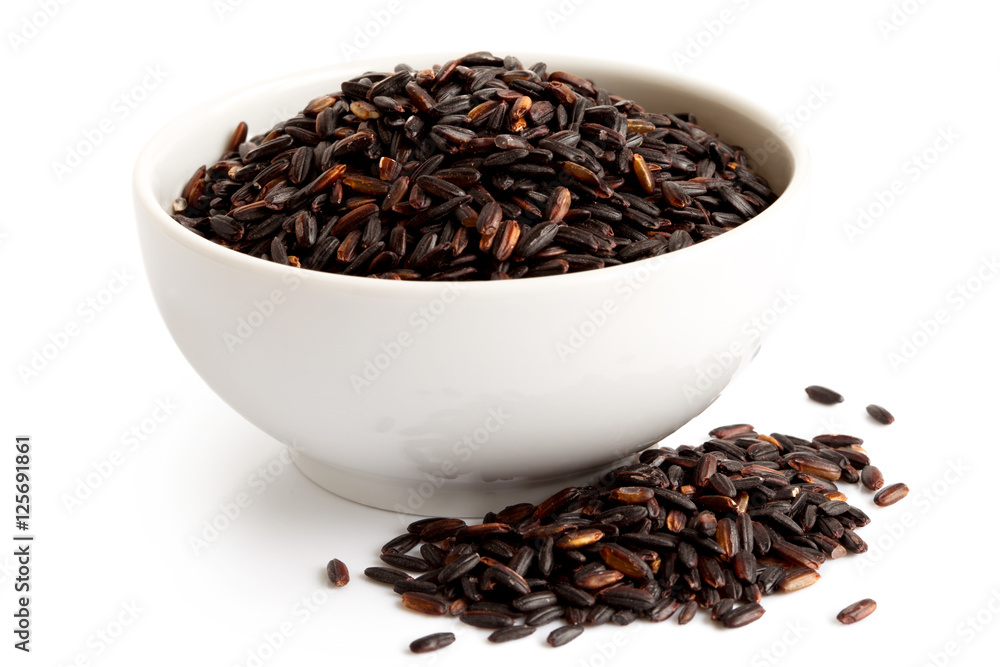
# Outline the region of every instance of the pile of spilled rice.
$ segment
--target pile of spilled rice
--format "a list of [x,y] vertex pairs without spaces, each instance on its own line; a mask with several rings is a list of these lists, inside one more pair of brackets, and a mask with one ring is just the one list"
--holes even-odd
[[[498,643],[527,637],[546,624],[560,622],[546,637],[550,646],[562,646],[582,634],[585,628],[610,622],[625,625],[639,619],[657,623],[675,617],[680,625],[690,622],[700,607],[725,628],[740,628],[763,616],[762,596],[801,589],[818,582],[823,562],[868,549],[855,530],[871,522],[864,512],[848,503],[836,483],[863,484],[879,507],[889,506],[908,495],[906,484],[885,485],[881,471],[871,464],[859,437],[821,434],[809,440],[779,433],[758,434],[750,424],[735,424],[712,429],[709,440],[697,447],[655,448],[641,452],[636,463],[611,470],[598,486],[568,487],[537,504],[525,502],[488,513],[477,526],[456,518],[429,518],[412,522],[405,533],[383,545],[380,558],[387,566],[367,567],[366,577],[392,586],[407,609],[432,616],[453,616],[463,623],[492,631],[488,641]],[[422,654],[454,643],[455,634],[441,631],[412,641],[410,650]],[[849,605],[836,616],[844,625],[860,621],[875,611],[877,603],[868,598]],[[842,403],[843,396],[823,386],[807,387],[809,398],[824,404]],[[346,564],[334,558],[326,568],[332,584],[342,586],[350,581]],[[878,405],[869,405],[867,411],[878,423],[891,424],[894,416]]]

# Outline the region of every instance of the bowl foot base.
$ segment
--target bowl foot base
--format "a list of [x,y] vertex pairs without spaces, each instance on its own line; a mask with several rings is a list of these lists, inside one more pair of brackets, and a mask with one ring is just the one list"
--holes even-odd
[[466,483],[453,480],[442,480],[436,484],[429,480],[410,480],[372,475],[331,465],[303,455],[293,453],[293,460],[303,474],[322,488],[343,498],[372,507],[415,516],[442,516],[468,518],[480,518],[489,511],[498,511],[511,504],[526,502],[537,503],[565,487],[593,484],[603,473],[617,464],[610,464],[596,469],[563,476],[538,480],[528,479],[492,482]]

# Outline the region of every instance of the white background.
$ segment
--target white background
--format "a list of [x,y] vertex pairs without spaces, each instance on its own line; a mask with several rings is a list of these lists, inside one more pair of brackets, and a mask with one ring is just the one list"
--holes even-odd
[[[995,483],[1000,233],[997,229],[997,6],[992,3],[891,0],[808,3],[785,0],[636,3],[575,0],[503,3],[360,0],[356,3],[186,0],[156,3],[7,0],[2,11],[2,209],[0,235],[3,307],[0,427],[0,517],[12,516],[13,438],[20,433],[33,436],[33,652],[26,656],[13,645],[13,518],[0,520],[0,654],[3,665],[253,665],[321,665],[364,660],[370,664],[501,664],[545,658],[571,666],[693,659],[707,646],[716,661],[731,664],[994,665],[1000,642]],[[748,420],[764,432],[856,432],[890,481],[907,481],[911,496],[889,509],[874,509],[867,493],[849,488],[850,498],[875,518],[861,533],[872,545],[869,555],[827,563],[820,583],[794,595],[767,598],[765,618],[742,631],[720,632],[702,616],[682,629],[670,623],[597,627],[553,654],[542,633],[506,646],[487,645],[484,631],[405,612],[394,594],[360,574],[407,519],[352,504],[318,489],[279,457],[280,445],[245,422],[211,393],[180,356],[160,320],[142,273],[133,220],[129,175],[137,152],[154,131],[181,111],[225,91],[301,68],[368,57],[438,50],[460,54],[479,49],[588,54],[681,70],[751,99],[788,122],[813,150],[814,174],[802,269],[794,280],[794,305],[773,328],[760,356],[712,408],[667,441],[695,445],[716,424]],[[241,493],[251,500],[229,527],[196,552],[190,540]],[[412,639],[435,631],[455,631],[459,642],[438,654],[414,657],[405,649]],[[837,610],[865,596],[880,602],[876,615],[850,628],[833,621]],[[70,323],[80,329],[34,376],[23,368]],[[849,399],[833,409],[807,401],[801,388],[814,382],[834,386]],[[348,562],[355,579],[343,590],[325,584],[323,566],[333,556]],[[864,415],[868,402],[883,403],[897,415],[897,424],[883,428]],[[55,166],[87,141],[98,144],[69,172]],[[149,421],[159,401],[174,407],[160,424]],[[146,427],[141,442],[124,439],[130,429]],[[277,474],[268,483],[259,475],[269,464]]]

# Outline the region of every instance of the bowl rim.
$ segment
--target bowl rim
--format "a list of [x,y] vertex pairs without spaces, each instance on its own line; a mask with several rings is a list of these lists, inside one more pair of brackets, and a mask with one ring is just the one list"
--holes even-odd
[[[634,62],[612,58],[530,52],[518,54],[532,61],[557,62],[569,72],[579,66],[609,70],[627,68],[630,76],[683,89],[743,116],[772,132],[791,157],[791,176],[785,189],[770,206],[747,223],[718,236],[675,252],[600,269],[548,276],[507,280],[441,281],[413,280],[382,280],[301,268],[311,283],[323,284],[358,295],[384,297],[400,296],[434,298],[449,286],[460,286],[461,292],[486,290],[486,294],[503,296],[517,294],[519,290],[536,290],[542,287],[571,289],[579,286],[620,282],[639,273],[688,262],[704,261],[703,255],[739,242],[747,235],[777,224],[785,209],[804,196],[811,170],[811,159],[808,149],[795,132],[781,133],[779,118],[754,103],[690,75],[662,70]],[[218,108],[278,87],[291,87],[317,80],[356,75],[361,72],[390,70],[399,62],[441,63],[459,56],[437,52],[390,55],[314,67],[252,83],[201,102],[177,116],[159,129],[140,150],[133,169],[132,186],[135,201],[155,228],[173,241],[208,260],[278,280],[296,267],[271,262],[223,247],[192,232],[176,222],[158,202],[154,189],[156,165],[162,153],[184,130]]]

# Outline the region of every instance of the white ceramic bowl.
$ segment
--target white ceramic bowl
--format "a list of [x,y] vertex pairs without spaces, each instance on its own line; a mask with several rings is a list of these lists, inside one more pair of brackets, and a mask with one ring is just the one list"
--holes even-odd
[[[757,351],[764,330],[754,322],[782,309],[782,295],[802,218],[808,156],[796,139],[778,133],[776,120],[743,101],[690,80],[649,68],[574,57],[524,54],[521,59],[580,74],[655,111],[688,111],[730,143],[745,147],[781,197],[756,219],[719,237],[672,254],[595,271],[541,278],[455,284],[385,281],[283,267],[220,247],[186,230],[168,216],[169,206],[197,165],[215,162],[236,122],[246,120],[254,134],[364,70],[390,70],[401,58],[367,61],[309,71],[258,84],[197,107],[164,127],[142,151],[134,172],[134,187],[140,239],[149,281],[164,320],[181,351],[210,387],[247,420],[292,447],[299,469],[326,489],[366,505],[418,514],[473,515],[546,494],[664,438],[706,408]],[[404,58],[413,66],[425,67],[453,56],[432,54]]]

